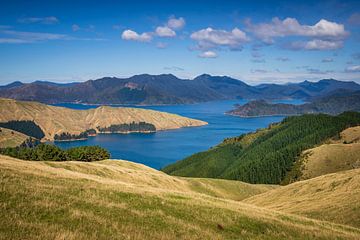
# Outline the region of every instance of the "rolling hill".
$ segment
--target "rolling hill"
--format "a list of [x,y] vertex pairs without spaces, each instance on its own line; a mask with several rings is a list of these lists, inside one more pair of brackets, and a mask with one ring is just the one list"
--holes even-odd
[[347,112],[337,116],[333,116],[322,114],[313,114],[289,117],[285,118],[281,123],[271,125],[266,129],[259,130],[256,132],[242,135],[234,138],[226,139],[219,145],[204,152],[197,153],[162,169],[165,172],[172,175],[191,177],[206,177],[239,180],[252,183],[267,183],[278,184],[286,180],[288,176],[297,165],[295,163],[303,151],[314,147],[337,135],[342,131],[349,127],[360,125],[360,113],[351,112]]
[[0,148],[13,147],[19,146],[21,144],[28,138],[28,136],[24,134],[13,130],[0,127]]
[[313,218],[345,224],[360,228],[360,220],[358,214],[360,210],[360,169],[353,170],[343,171],[337,173],[329,174],[307,180],[301,181],[248,198],[244,202],[267,208],[284,212],[302,215]]
[[[107,239],[111,238],[130,239],[302,239],[359,239],[360,229],[343,223],[338,216],[333,222],[314,219],[279,211],[253,205],[266,194],[270,196],[277,192],[285,192],[286,187],[247,184],[237,181],[173,177],[142,165],[120,160],[116,161],[108,160],[90,163],[70,162],[45,162],[23,161],[0,155],[0,211],[1,224],[0,229],[0,239]],[[321,188],[324,192],[328,189],[332,189],[334,199],[339,200],[336,196],[340,196],[351,182],[338,175],[331,175],[343,187],[331,188],[331,183]],[[344,195],[342,205],[343,209],[349,209],[353,199],[359,198],[359,191],[351,195]],[[317,195],[311,198],[312,190],[310,188],[302,205],[311,210],[311,201],[318,198],[317,207],[320,202]],[[355,224],[360,220],[359,211],[352,211],[351,216]],[[299,185],[293,184],[293,190],[304,191]],[[351,172],[347,175],[357,181],[357,177]],[[332,213],[323,213],[333,216],[338,210],[332,208]],[[284,205],[289,201],[289,197],[284,198]],[[321,209],[317,208],[317,213],[322,214]]]
[[157,130],[161,130],[174,129],[184,127],[199,126],[207,124],[206,122],[183,117],[173,114],[162,112],[137,108],[114,107],[102,106],[94,109],[86,110],[75,110],[67,108],[51,106],[35,102],[13,100],[0,98],[0,122],[6,122],[14,120],[20,121],[29,120],[35,122],[42,130],[45,135],[44,140],[54,140],[54,136],[65,132],[71,134],[80,134],[90,129],[98,131],[97,127],[108,127],[112,125],[122,124],[136,122],[136,123],[143,122],[153,124]]
[[154,75],[142,74],[126,78],[105,77],[95,80],[65,84],[60,84],[43,81],[36,81],[32,83],[25,84],[20,82],[16,82],[0,87],[0,97],[22,100],[28,100],[54,104],[52,103],[74,102],[98,104],[178,104],[202,102],[215,100],[236,99],[287,99],[291,98],[308,99],[319,96],[323,96],[332,91],[343,89],[350,91],[360,90],[360,86],[354,82],[344,82],[331,79],[323,80],[316,82],[311,82],[305,81],[301,83],[280,85],[272,84],[264,84],[256,86],[251,86],[239,80],[225,76],[212,76],[207,74],[203,74],[191,80],[187,79],[180,79],[173,75],[169,74]]

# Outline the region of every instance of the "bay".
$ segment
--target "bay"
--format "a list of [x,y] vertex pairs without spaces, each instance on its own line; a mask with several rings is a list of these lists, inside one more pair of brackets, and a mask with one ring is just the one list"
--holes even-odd
[[[204,151],[221,142],[224,138],[237,136],[241,134],[250,132],[260,128],[267,127],[270,123],[279,122],[285,117],[280,116],[244,118],[223,114],[227,111],[232,109],[235,104],[245,104],[246,100],[227,100],[225,101],[217,101],[195,104],[174,105],[152,106],[140,106],[143,108],[173,113],[188,117],[202,120],[210,123],[205,126],[176,129],[176,130],[159,131],[155,133],[143,134],[144,133],[121,134],[100,134],[83,141],[61,142],[55,142],[56,145],[64,149],[72,147],[90,145],[98,145],[109,150],[113,159],[122,159],[144,164],[153,168],[159,169],[169,164],[198,152]],[[81,110],[98,107],[93,105],[88,105],[68,103],[55,105]],[[300,104],[299,100],[290,101],[286,99],[286,103]],[[126,106],[129,107],[141,107],[139,106]]]

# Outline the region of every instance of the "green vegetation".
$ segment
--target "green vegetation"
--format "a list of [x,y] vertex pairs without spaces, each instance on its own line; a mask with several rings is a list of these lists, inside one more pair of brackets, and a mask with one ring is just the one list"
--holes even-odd
[[42,139],[45,135],[41,128],[33,121],[23,120],[18,121],[16,120],[17,121],[12,121],[0,123],[0,127],[5,127],[3,128],[11,129],[37,139]]
[[102,127],[104,128],[98,127],[99,132],[104,133],[109,133],[107,132],[114,133],[119,133],[138,132],[154,132],[156,131],[156,127],[152,124],[144,122],[138,122],[140,123],[133,122],[129,124],[125,123],[126,124],[119,124],[111,125],[108,127]]
[[[207,151],[195,154],[181,161],[177,162],[162,169],[166,173],[179,176],[220,178],[245,181],[251,183],[264,183],[277,184],[281,183],[292,168],[302,151],[311,148],[336,135],[346,128],[360,124],[360,113],[350,112],[346,112],[337,116],[331,116],[323,114],[286,117],[280,124],[265,130],[259,132],[240,136],[231,140],[227,139],[224,143]],[[255,133],[259,136],[253,137]]]
[[67,132],[64,132],[60,134],[55,134],[54,136],[54,140],[57,141],[66,141],[77,140],[86,139],[90,136],[88,135],[95,135],[97,130],[91,129],[86,130],[86,131],[79,134],[71,134]]
[[19,147],[9,148],[0,149],[0,154],[2,154],[21,159],[25,160],[38,161],[80,161],[89,162],[101,160],[110,158],[110,155],[108,151],[98,146],[84,146],[72,148],[65,150],[63,150],[56,146],[48,144],[39,144],[34,147],[28,147],[30,142],[28,142]]

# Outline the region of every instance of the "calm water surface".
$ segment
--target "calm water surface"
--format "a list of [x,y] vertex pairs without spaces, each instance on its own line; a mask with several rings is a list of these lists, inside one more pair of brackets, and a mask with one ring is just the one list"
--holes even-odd
[[[198,127],[184,128],[175,130],[161,131],[155,133],[147,134],[136,133],[130,134],[100,134],[95,137],[91,137],[87,140],[70,142],[57,142],[56,145],[62,148],[67,148],[86,145],[99,145],[109,150],[113,159],[124,159],[144,164],[151,167],[158,169],[197,152],[206,150],[219,143],[225,138],[235,136],[268,126],[271,123],[280,121],[284,118],[280,116],[272,117],[243,118],[226,115],[223,113],[232,109],[234,104],[238,103],[242,104],[247,101],[240,100],[232,101],[220,101],[186,105],[148,106],[141,106],[144,108],[173,113],[188,117],[202,120],[210,123],[206,126]],[[95,106],[76,104],[57,104],[57,106],[62,106],[77,109],[87,109],[97,107]],[[291,103],[300,104],[299,100],[291,101],[286,100],[286,103]]]

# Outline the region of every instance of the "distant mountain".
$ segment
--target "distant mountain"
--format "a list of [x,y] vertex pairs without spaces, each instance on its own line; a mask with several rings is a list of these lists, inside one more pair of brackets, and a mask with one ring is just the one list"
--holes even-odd
[[262,116],[277,115],[298,115],[308,113],[325,113],[335,115],[341,113],[345,111],[360,111],[360,91],[353,92],[346,90],[341,89],[332,92],[323,97],[319,98],[314,98],[313,102],[300,105],[287,104],[277,103],[279,104],[274,104],[261,100],[252,101],[243,105],[238,105],[235,109],[228,112],[229,114],[234,115],[246,117]]
[[6,86],[0,87],[0,97],[11,98],[21,100],[30,100],[48,103],[76,102],[94,104],[178,104],[204,102],[215,100],[238,99],[286,99],[290,98],[305,99],[324,95],[337,89],[346,89],[350,91],[360,90],[360,86],[354,82],[345,82],[334,80],[322,80],[316,83],[307,82],[307,81],[297,84],[275,85],[277,84],[264,84],[257,86],[251,86],[239,80],[225,76],[213,76],[206,74],[200,75],[192,80],[184,79],[180,79],[173,75],[169,74],[153,75],[143,74],[125,78],[106,77],[79,83],[61,84],[44,81],[38,81],[26,84],[19,82],[15,82]]

